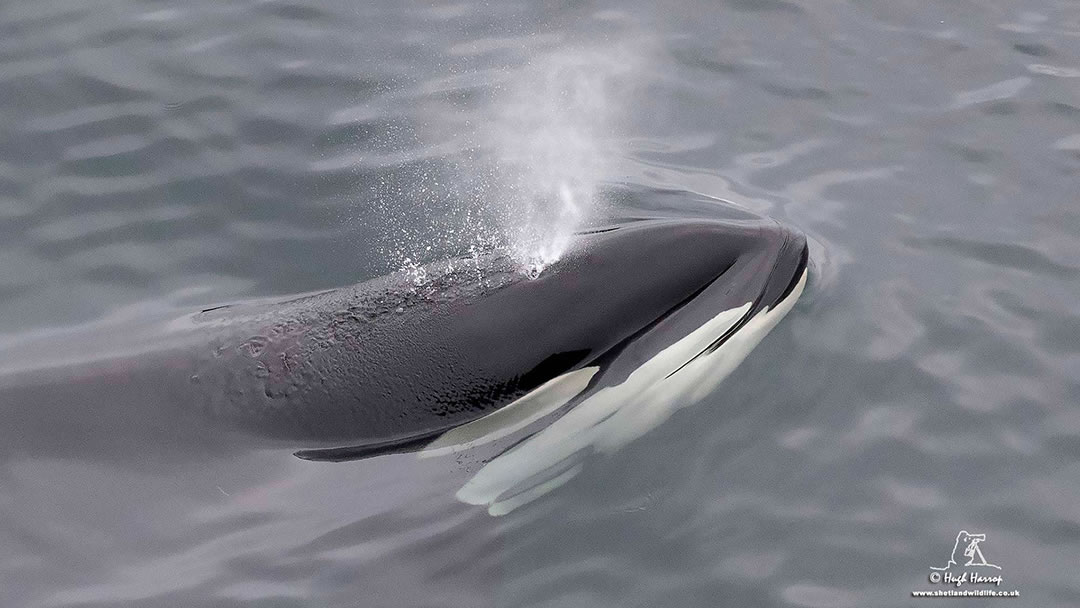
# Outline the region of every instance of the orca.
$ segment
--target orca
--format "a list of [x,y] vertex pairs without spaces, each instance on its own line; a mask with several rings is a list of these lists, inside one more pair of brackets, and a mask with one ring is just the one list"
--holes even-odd
[[[340,461],[414,450],[429,458],[511,438],[521,459],[531,454],[519,436],[545,423],[555,432],[537,435],[542,453],[561,429],[591,428],[589,437],[553,451],[617,445],[639,431],[595,432],[615,419],[620,403],[639,403],[655,385],[666,395],[700,393],[727,372],[710,370],[727,344],[746,350],[790,308],[806,282],[808,246],[802,233],[769,219],[742,214],[728,218],[633,217],[578,233],[565,253],[533,279],[505,251],[435,262],[416,273],[398,272],[349,287],[291,297],[216,306],[185,314],[95,326],[0,342],[0,453],[11,449],[64,456],[80,449],[102,451],[149,450],[179,442],[209,446],[241,441],[246,445],[286,446],[305,460]],[[497,467],[463,490],[462,500],[493,505],[521,478],[500,474]],[[667,414],[646,408],[631,415],[661,421]]]

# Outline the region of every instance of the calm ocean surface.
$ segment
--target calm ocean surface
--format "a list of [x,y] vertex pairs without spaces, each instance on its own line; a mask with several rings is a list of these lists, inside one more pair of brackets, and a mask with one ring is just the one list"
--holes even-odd
[[[485,2],[8,0],[0,5],[0,336],[4,339],[102,321],[353,284],[409,263],[460,252],[515,223],[555,221],[532,208],[559,182],[579,194],[614,182],[722,198],[803,229],[813,241],[814,276],[803,300],[714,394],[614,454],[593,456],[569,484],[501,518],[453,497],[479,463],[401,455],[340,464],[301,462],[288,450],[90,455],[32,453],[0,445],[0,606],[411,607],[857,607],[949,604],[947,599],[913,599],[911,591],[947,588],[927,582],[931,566],[944,566],[960,529],[987,535],[980,548],[1003,584],[960,587],[1021,591],[1019,600],[965,600],[963,605],[1080,606],[1080,3],[1064,1],[982,2],[731,0],[724,2]],[[110,407],[89,394],[85,408]]]

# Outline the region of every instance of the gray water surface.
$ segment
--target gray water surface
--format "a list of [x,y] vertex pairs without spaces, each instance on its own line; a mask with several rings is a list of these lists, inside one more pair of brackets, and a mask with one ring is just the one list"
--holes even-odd
[[[716,196],[799,227],[814,241],[812,283],[802,301],[715,394],[614,454],[593,456],[569,484],[502,518],[453,499],[478,462],[401,455],[341,464],[301,462],[288,449],[45,457],[0,449],[0,606],[79,606],[764,606],[1080,605],[1080,133],[1080,6],[1073,2],[802,2],[779,0],[708,2],[474,2],[11,0],[0,6],[0,335],[9,336],[356,283],[400,266],[401,259],[455,253],[489,226],[508,179],[523,172],[541,182],[563,157],[596,180]],[[933,566],[943,566],[960,529],[987,534],[982,550],[1020,599],[915,599]],[[518,153],[552,133],[567,154],[540,161]],[[543,75],[570,73],[571,80],[545,90]]]

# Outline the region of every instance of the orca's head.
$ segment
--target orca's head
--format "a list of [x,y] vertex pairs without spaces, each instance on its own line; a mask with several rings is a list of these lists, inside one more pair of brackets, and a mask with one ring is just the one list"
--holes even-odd
[[[421,454],[431,457],[490,444],[495,455],[456,494],[461,501],[486,506],[493,515],[506,513],[565,482],[583,467],[581,457],[591,451],[612,452],[650,430],[681,408],[697,403],[719,384],[790,309],[806,283],[807,247],[804,237],[771,221],[641,220],[614,229],[581,236],[567,256],[536,281],[516,284],[485,301],[499,304],[490,310],[516,310],[516,323],[536,324],[500,353],[500,360],[533,360],[547,353],[575,353],[571,358],[544,361],[543,373],[534,375],[542,384],[503,408],[447,432],[425,446]],[[499,444],[515,446],[500,452]]]
[[[580,354],[579,366],[607,358],[632,344],[638,358],[648,358],[724,311],[751,304],[745,315],[748,320],[762,310],[772,309],[789,296],[807,268],[808,247],[803,235],[772,220],[758,218],[751,220],[663,219],[641,219],[579,234],[567,254],[535,280],[519,282],[499,294],[492,294],[490,305],[511,314],[514,323],[536,323],[531,342],[540,352],[557,353],[571,352]],[[507,346],[521,352],[521,344]],[[493,311],[488,320],[501,316]]]

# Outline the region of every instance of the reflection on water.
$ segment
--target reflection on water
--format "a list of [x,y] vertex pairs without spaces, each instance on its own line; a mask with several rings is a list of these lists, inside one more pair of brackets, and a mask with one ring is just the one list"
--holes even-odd
[[[0,448],[0,604],[5,606],[606,605],[905,606],[961,529],[986,533],[985,549],[1027,606],[1077,606],[1080,398],[1080,212],[1076,208],[1080,139],[1080,18],[1070,5],[1051,2],[813,4],[791,0],[659,3],[359,3],[336,0],[158,3],[41,0],[0,6],[0,335],[357,283],[412,260],[468,254],[476,226],[498,225],[487,186],[502,153],[481,127],[503,124],[548,140],[521,139],[566,162],[570,185],[598,179],[702,193],[689,209],[719,197],[800,227],[815,241],[813,289],[717,389],[615,452],[587,452],[563,470],[562,486],[498,519],[453,497],[460,488],[500,466],[467,455],[419,460],[410,454],[339,464],[299,461],[288,452],[219,445],[173,457],[144,444],[98,461]],[[584,110],[559,122],[530,113],[499,124],[500,98],[535,95],[514,78],[560,56],[611,88],[596,121]],[[589,133],[588,146],[559,151],[566,124]],[[668,214],[678,197],[651,202]]]

